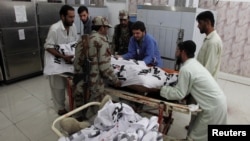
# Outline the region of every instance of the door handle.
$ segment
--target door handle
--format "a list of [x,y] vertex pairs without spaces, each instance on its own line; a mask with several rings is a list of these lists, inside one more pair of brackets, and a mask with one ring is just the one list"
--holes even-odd
[[5,44],[4,41],[3,37],[4,39],[3,34],[1,29],[0,32],[0,39],[3,46]]

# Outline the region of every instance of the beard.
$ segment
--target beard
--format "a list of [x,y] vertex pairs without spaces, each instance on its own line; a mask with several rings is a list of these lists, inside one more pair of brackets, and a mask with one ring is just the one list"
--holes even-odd
[[200,28],[200,32],[201,34],[205,33],[205,28]]
[[122,24],[120,25],[124,28],[127,27],[127,24]]
[[73,22],[71,22],[63,21],[63,25],[65,26],[69,26],[68,27],[73,25]]
[[181,63],[182,65],[182,57],[180,56],[179,55],[176,59],[176,64],[180,65]]
[[176,59],[175,70],[179,71],[180,68],[182,63],[182,57],[181,56],[177,56]]

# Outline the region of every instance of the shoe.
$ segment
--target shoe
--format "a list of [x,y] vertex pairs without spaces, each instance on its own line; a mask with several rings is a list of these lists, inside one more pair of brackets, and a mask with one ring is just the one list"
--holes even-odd
[[189,128],[188,124],[186,127],[185,125],[185,129],[188,130]]
[[66,114],[67,112],[67,110],[65,109],[61,110],[58,110],[58,115],[61,115],[59,116]]

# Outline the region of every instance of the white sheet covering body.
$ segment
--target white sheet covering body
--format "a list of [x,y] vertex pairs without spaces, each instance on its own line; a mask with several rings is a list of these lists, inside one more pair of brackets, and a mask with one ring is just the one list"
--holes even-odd
[[[67,64],[62,58],[58,58],[53,55],[47,51],[45,51],[45,60],[44,75],[49,75],[60,74],[65,72],[69,72],[73,73],[74,72],[74,68],[72,64]],[[75,50],[76,42],[72,42],[68,44],[60,44],[55,46],[55,49],[62,54],[69,55],[73,55],[75,54]]]
[[148,88],[156,88],[160,89],[163,85],[168,85],[177,81],[178,75],[177,73],[173,74],[169,74],[162,70],[161,68],[157,67],[148,67],[145,63],[144,61],[126,60],[120,59],[122,58],[116,59],[113,56],[111,59],[111,64],[113,68],[115,73],[122,82],[122,87],[132,85],[140,85],[144,86]]
[[206,69],[195,59],[188,59],[183,65],[179,73],[178,82],[175,87],[163,86],[160,93],[162,96],[170,100],[180,100],[184,98],[187,94],[191,93],[191,94],[197,102],[202,110],[202,112],[198,113],[196,119],[191,122],[189,126],[188,136],[197,141],[207,141],[207,134],[208,124],[227,124],[227,105],[226,98],[223,92],[215,80],[210,74],[207,69]]
[[158,117],[154,116],[150,118],[142,117],[133,111],[131,107],[126,104],[122,103],[113,103],[111,100],[106,103],[102,109],[98,111],[98,114],[94,121],[94,123],[91,127],[83,129],[80,131],[74,134],[69,137],[62,137],[57,141],[126,141],[124,140],[131,141],[163,141],[163,136],[158,130],[159,126],[158,122]]

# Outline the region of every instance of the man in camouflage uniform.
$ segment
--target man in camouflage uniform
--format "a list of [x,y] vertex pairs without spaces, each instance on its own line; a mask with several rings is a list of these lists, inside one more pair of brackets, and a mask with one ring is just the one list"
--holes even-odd
[[[75,50],[74,69],[74,75],[73,79],[74,89],[73,95],[74,103],[74,108],[80,107],[81,106],[87,103],[89,98],[89,92],[88,87],[89,82],[88,82],[90,66],[89,67],[88,54],[87,56],[88,50],[87,52],[89,41],[89,35],[87,34],[82,36],[82,40],[79,40]],[[87,110],[85,110],[76,114],[75,113],[75,118],[79,121],[86,119],[86,114]]]
[[[93,19],[92,24],[92,32],[89,38],[88,50],[86,47],[86,42],[88,42],[88,38],[83,38],[83,40],[78,43],[76,50],[76,58],[74,64],[75,68],[75,72],[78,74],[88,71],[88,66],[82,67],[86,61],[86,52],[87,50],[88,58],[90,61],[90,69],[88,82],[84,82],[87,80],[81,80],[76,84],[76,88],[74,94],[75,106],[78,107],[90,101],[97,101],[99,96],[104,96],[104,79],[108,79],[114,86],[120,86],[121,84],[117,77],[114,73],[113,69],[111,66],[111,53],[107,37],[108,30],[111,26],[106,19],[100,16],[98,16]],[[88,97],[88,92],[85,90],[87,86],[90,90],[90,94]],[[86,116],[86,111],[84,111],[82,117]],[[80,74],[78,77],[82,78],[85,76]],[[80,120],[82,119],[78,118]]]
[[124,54],[128,52],[128,46],[130,38],[133,34],[132,33],[132,24],[133,24],[129,19],[128,11],[124,10],[120,10],[119,12],[119,16],[120,24],[116,25],[114,31],[114,33],[112,43],[112,48],[113,54],[117,54],[120,55]]

